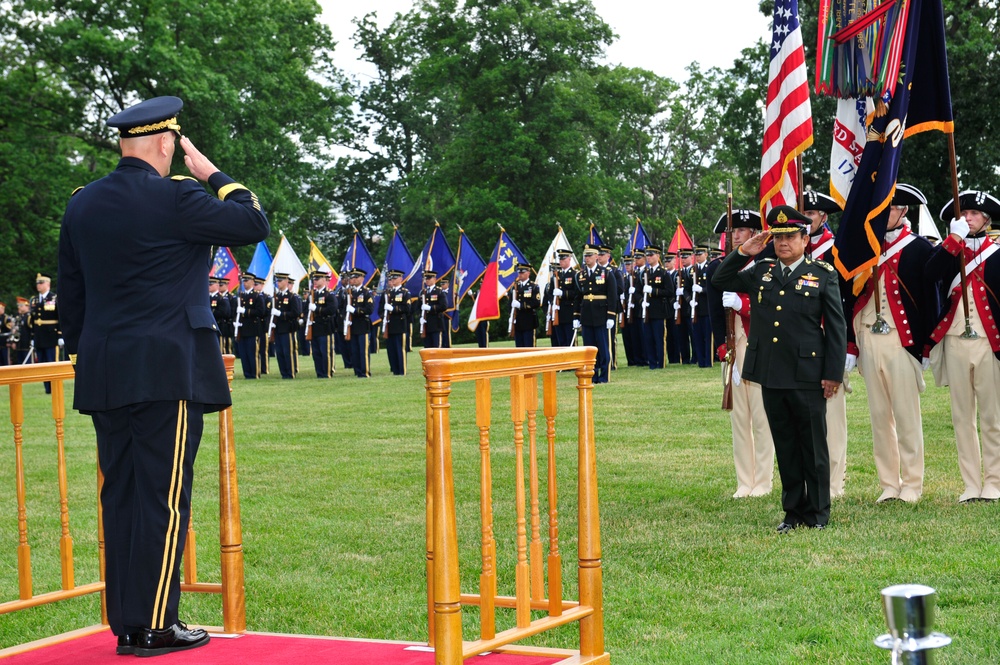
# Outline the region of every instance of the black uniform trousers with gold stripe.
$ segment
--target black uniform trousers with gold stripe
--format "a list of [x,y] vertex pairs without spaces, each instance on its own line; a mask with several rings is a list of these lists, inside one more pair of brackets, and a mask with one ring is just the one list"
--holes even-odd
[[369,336],[369,332],[358,333],[352,331],[351,339],[345,342],[350,349],[350,356],[352,360],[352,366],[356,377],[363,378],[370,377],[370,365]]
[[106,549],[107,610],[109,623],[116,636],[133,633],[144,627],[162,629],[177,624],[180,589],[180,563],[185,544],[190,511],[192,472],[203,429],[204,404],[184,401],[160,401],[135,404],[92,414],[97,437],[99,464],[104,476],[101,498]]

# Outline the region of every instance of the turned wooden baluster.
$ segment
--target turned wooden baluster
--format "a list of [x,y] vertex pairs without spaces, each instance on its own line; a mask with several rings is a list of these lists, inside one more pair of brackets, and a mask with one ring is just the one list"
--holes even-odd
[[580,652],[583,657],[597,656],[604,653],[601,552],[593,410],[593,365],[587,365],[576,371],[578,382],[578,436],[580,443],[578,457],[578,498],[579,508],[578,578],[581,606],[593,607],[593,614],[580,620]]
[[196,536],[193,526],[193,501],[190,510],[187,531],[185,546],[183,554],[183,581],[187,584],[193,584],[197,582]]
[[548,448],[547,470],[548,474],[549,538],[548,577],[549,616],[558,616],[562,615],[562,595],[561,554],[559,548],[558,530],[557,485],[555,443],[555,422],[557,411],[557,376],[555,372],[549,372],[543,375],[543,407],[546,420],[546,432]]
[[511,417],[514,429],[515,467],[516,539],[517,557],[515,580],[516,613],[516,624],[519,629],[530,625],[530,573],[528,561],[528,551],[524,467],[523,462],[525,405],[524,401],[525,379],[524,375],[512,375],[510,379],[510,397]]
[[482,569],[480,579],[480,634],[482,639],[492,639],[496,634],[495,617],[495,600],[497,580],[496,561],[496,546],[493,527],[492,492],[492,478],[490,453],[491,391],[490,379],[478,379],[476,383],[476,423],[479,430],[480,471],[481,545]]
[[431,406],[431,395],[429,389],[425,394],[425,471],[426,475],[425,488],[425,518],[426,522],[425,535],[427,587],[428,625],[428,646],[435,646],[435,613],[434,592],[435,576],[434,553],[434,518],[433,453],[434,449],[433,430],[433,412]]
[[531,531],[530,554],[531,592],[532,600],[544,600],[544,584],[543,551],[540,530],[539,485],[537,454],[537,418],[538,404],[537,375],[526,376],[525,382],[527,414],[529,438],[529,475],[530,497],[530,519]]
[[17,516],[19,539],[17,551],[19,578],[19,592],[21,601],[32,598],[32,587],[31,554],[27,536],[26,499],[23,456],[23,434],[22,430],[24,419],[22,385],[12,383],[9,387],[10,401],[10,418],[14,431],[15,463],[15,478],[17,505]]
[[[244,633],[246,629],[245,586],[244,560],[242,546],[242,532],[232,406],[220,412],[219,421],[219,455],[220,546],[223,613],[223,629],[229,633]],[[225,354],[224,359],[230,390],[232,386],[235,356]]]
[[69,527],[68,489],[64,439],[64,421],[65,417],[64,386],[62,380],[51,381],[52,415],[55,422],[57,446],[57,471],[60,502],[60,518],[61,526],[60,549],[62,589],[69,590],[75,588],[73,554],[73,543]]

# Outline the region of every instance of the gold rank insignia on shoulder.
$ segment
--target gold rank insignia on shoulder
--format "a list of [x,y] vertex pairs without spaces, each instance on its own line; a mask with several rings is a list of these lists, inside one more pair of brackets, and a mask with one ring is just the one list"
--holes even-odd
[[814,260],[813,263],[823,269],[829,272],[833,272],[835,270],[832,265],[822,260]]
[[773,257],[766,257],[762,259],[761,258],[759,262],[763,264],[772,264],[776,263],[776,259]]
[[75,188],[71,194],[70,197],[74,196],[82,190],[84,189],[84,186],[80,186],[76,188]]
[[189,176],[181,175],[173,175],[170,179],[174,181],[195,180],[196,182],[198,181],[194,178]]

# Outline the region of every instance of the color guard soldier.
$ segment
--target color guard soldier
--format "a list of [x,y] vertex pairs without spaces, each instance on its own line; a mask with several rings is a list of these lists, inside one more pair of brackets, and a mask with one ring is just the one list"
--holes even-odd
[[573,316],[573,304],[575,297],[573,289],[575,271],[572,267],[573,252],[567,249],[559,249],[557,253],[559,267],[555,274],[550,297],[554,301],[553,308],[558,307],[560,312],[559,325],[553,325],[553,331],[551,339],[551,346],[570,346],[574,339]]
[[16,342],[12,335],[13,353],[13,362],[19,365],[24,364],[28,361],[31,354],[32,343],[31,330],[29,323],[30,315],[30,301],[27,299],[18,295],[17,300],[17,325]]
[[291,363],[293,376],[297,376],[299,372],[299,339],[304,336],[304,331],[301,329],[304,324],[304,316],[308,313],[303,300],[301,296],[297,293],[298,283],[290,279],[289,284],[289,296],[294,302],[293,308],[297,308],[299,313],[298,318],[294,321],[293,332],[290,337],[291,351]]
[[404,272],[393,270],[388,272],[388,287],[383,294],[382,326],[386,339],[386,347],[390,368],[393,375],[405,376],[407,367],[406,358],[405,337],[409,328],[410,295],[408,290],[401,285]]
[[234,324],[235,312],[238,302],[238,297],[229,292],[229,280],[223,277],[218,277],[217,280],[220,296],[227,302],[228,308],[228,316],[223,320],[220,329],[220,334],[222,339],[223,349],[225,354],[236,354],[235,339],[235,328]]
[[542,295],[541,309],[544,314],[546,334],[550,337],[550,346],[555,333],[555,322],[558,318],[554,305],[552,292],[555,288],[556,272],[559,268],[559,262],[554,260],[549,262],[549,279],[545,286],[541,291]]
[[[831,476],[831,497],[836,498],[843,495],[846,473],[847,431],[847,420],[846,397],[852,390],[849,379],[850,370],[854,367],[854,358],[849,353],[845,366],[845,374],[842,389],[831,399],[827,401],[827,441],[830,454]],[[806,253],[807,257],[833,265],[834,259],[832,249],[835,237],[829,225],[829,215],[841,212],[841,208],[833,198],[810,189],[803,194],[803,213],[810,221],[810,241]],[[842,300],[846,288],[842,282]]]
[[617,359],[618,319],[624,310],[621,297],[624,291],[624,279],[622,273],[611,264],[611,247],[602,244],[598,249],[598,254],[597,261],[599,266],[603,268],[615,279],[617,288],[618,298],[614,304],[616,316],[615,321],[615,325],[611,332],[610,345],[611,369],[617,369]]
[[231,352],[227,350],[226,343],[231,340],[225,334],[227,321],[231,319],[231,312],[229,300],[226,296],[220,289],[220,282],[227,281],[213,277],[209,277],[208,283],[209,293],[209,302],[217,327],[220,332],[219,345],[220,343],[220,353],[225,354]]
[[452,335],[450,314],[454,308],[454,302],[453,295],[450,289],[450,281],[446,278],[439,280],[437,285],[441,290],[446,302],[446,309],[443,318],[442,343],[442,348],[451,348],[451,335]]
[[[965,488],[958,500],[963,503],[980,500],[993,502],[1000,498],[1000,383],[1000,336],[996,314],[1000,309],[1000,255],[998,247],[987,234],[992,219],[1000,214],[1000,200],[984,191],[964,191],[959,194],[960,218],[951,220],[949,237],[933,249],[926,267],[926,279],[942,287],[941,298],[944,305],[939,319],[931,334],[931,340],[936,344],[931,353],[931,364],[937,384],[950,386],[952,419],[956,440],[960,471]],[[965,255],[968,317],[964,315],[959,252]],[[940,214],[942,220],[951,218],[954,200],[945,205]],[[977,433],[976,424],[977,406],[982,439]]]
[[295,375],[295,368],[294,337],[301,311],[301,303],[289,289],[290,281],[288,273],[274,273],[277,288],[273,301],[273,305],[270,313],[273,329],[274,348],[280,372],[282,379],[293,379]]
[[704,293],[708,286],[708,278],[706,274],[709,247],[700,244],[693,249],[692,263],[688,272],[688,278],[685,284],[685,297],[688,301],[691,315],[690,325],[693,360],[702,368],[712,368],[712,330],[708,300]]
[[674,344],[679,361],[683,364],[693,364],[691,338],[691,315],[690,298],[686,295],[689,291],[690,271],[693,253],[691,249],[682,249],[678,251],[680,266],[674,274],[675,281],[674,320]]
[[608,270],[597,265],[598,247],[590,245],[585,245],[583,252],[585,266],[575,274],[573,282],[575,295],[573,327],[582,331],[584,345],[597,347],[594,375],[594,384],[608,383],[610,370],[610,335],[614,328],[617,315],[615,305],[618,301],[617,282]]
[[350,344],[352,364],[356,377],[363,378],[370,377],[369,335],[371,328],[371,321],[370,317],[374,306],[374,297],[371,291],[364,286],[365,271],[356,268],[346,274],[350,277],[350,305],[346,298],[342,303],[342,318],[346,326],[349,316],[350,340],[344,340]]
[[[477,323],[475,331],[475,336],[478,348],[489,348],[489,320],[482,320]],[[478,295],[478,291],[472,292],[473,302]]]
[[437,272],[432,270],[423,271],[424,287],[419,296],[420,324],[423,334],[425,348],[443,348],[442,336],[444,329],[444,314],[447,309],[447,302],[446,298],[437,285]]
[[336,317],[339,307],[338,297],[327,288],[328,284],[329,274],[318,270],[311,273],[312,288],[306,307],[309,318],[307,322],[311,336],[310,346],[317,378],[323,379],[330,378],[335,372],[334,328],[337,324]]
[[536,335],[538,324],[537,312],[541,306],[540,289],[531,278],[532,265],[520,262],[517,266],[517,278],[512,287],[512,297],[511,304],[514,327],[515,346],[521,348],[533,348],[536,344]]
[[924,289],[924,269],[932,250],[930,243],[912,231],[905,219],[910,206],[926,205],[926,198],[917,188],[898,182],[891,204],[881,256],[874,274],[855,277],[854,283],[864,287],[856,297],[851,287],[843,289],[848,326],[848,368],[856,358],[859,371],[865,378],[872,428],[875,465],[882,491],[876,503],[899,499],[912,504],[921,497],[924,466],[920,395],[925,389],[922,360],[925,349],[929,349],[929,331],[937,311],[935,293]]
[[[826,441],[826,401],[840,390],[846,353],[846,330],[838,275],[831,265],[806,257],[808,218],[789,206],[775,206],[768,215],[770,233],[753,236],[723,261],[713,278],[713,286],[721,290],[751,294],[751,318],[750,335],[743,368],[743,378],[759,383],[778,459],[784,515],[777,532],[786,533],[797,527],[826,528],[830,514],[829,452]],[[775,258],[760,259],[751,269],[742,271],[746,258],[760,254],[771,235],[774,239]]]
[[249,272],[244,272],[241,277],[242,287],[238,297],[237,308],[237,318],[239,325],[236,332],[237,348],[245,379],[257,379],[261,377],[260,354],[260,339],[266,329],[266,320],[268,309],[263,295],[254,289],[255,275]]
[[[753,303],[748,292],[721,291],[712,284],[712,279],[722,263],[710,261],[708,295],[714,334],[717,344],[717,358],[723,363],[732,352],[732,408],[730,414],[737,485],[733,498],[755,497],[769,494],[773,488],[774,444],[763,402],[761,385],[742,376],[750,327],[750,313]],[[733,211],[732,222],[733,246],[738,247],[760,232],[762,227],[759,213],[754,210],[738,209]],[[734,349],[727,349],[727,318],[730,311],[734,313]],[[759,255],[741,260],[740,271],[752,270],[756,259],[763,258]],[[714,231],[719,234],[726,232],[727,217],[724,213],[718,221]]]
[[10,355],[9,350],[10,342],[10,338],[14,325],[15,318],[6,313],[6,304],[0,301],[0,367],[7,366],[10,362]]
[[660,265],[661,249],[658,245],[648,244],[644,250],[646,265],[643,272],[642,281],[634,295],[638,300],[635,311],[643,329],[642,337],[645,342],[645,354],[649,369],[662,369],[666,360],[667,348],[667,336],[666,319],[671,316],[675,310],[669,304],[674,293],[672,280],[665,269]]
[[[36,278],[36,286],[38,294],[31,298],[29,323],[32,333],[32,340],[34,348],[35,362],[41,363],[48,362],[56,362],[58,358],[57,349],[63,345],[63,341],[59,327],[58,310],[58,301],[56,293],[50,290],[51,278],[48,274],[37,273]],[[50,382],[44,382],[44,387],[47,394],[51,392]]]
[[636,294],[636,283],[634,277],[634,259],[631,253],[626,252],[621,257],[623,288],[619,295],[622,306],[622,313],[620,314],[619,327],[622,337],[622,341],[628,366],[637,366],[637,352],[633,338],[637,330],[635,321],[631,318],[635,311],[633,300]]
[[259,338],[258,349],[260,372],[261,376],[269,373],[269,358],[272,354],[271,346],[269,342],[269,330],[270,312],[272,308],[273,299],[264,290],[267,280],[259,276],[255,276],[254,281],[253,288],[264,300],[265,315],[258,334]]
[[631,302],[633,307],[631,314],[633,323],[632,332],[634,357],[636,366],[643,367],[648,367],[648,358],[646,352],[645,332],[642,317],[641,303],[642,299],[642,288],[646,266],[646,260],[644,248],[635,250],[632,256],[633,260],[632,287],[635,291],[628,290],[626,303]]

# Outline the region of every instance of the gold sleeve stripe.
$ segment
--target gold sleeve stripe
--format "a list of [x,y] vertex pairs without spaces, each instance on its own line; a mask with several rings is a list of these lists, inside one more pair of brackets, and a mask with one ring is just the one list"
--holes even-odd
[[219,199],[224,201],[233,191],[240,190],[245,190],[249,191],[246,187],[239,183],[231,183],[224,186],[218,191],[218,195]]

